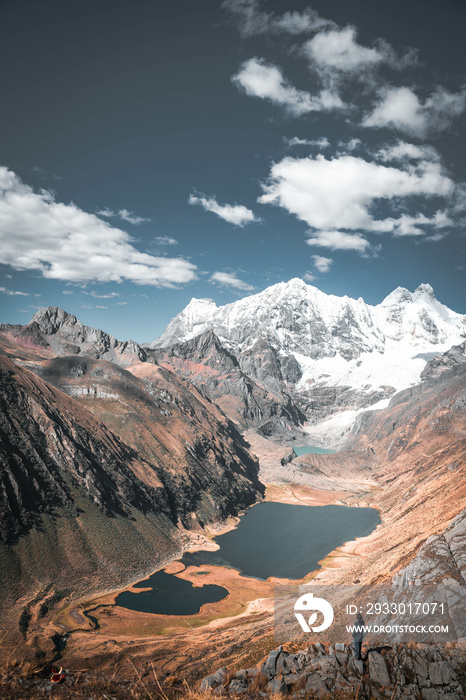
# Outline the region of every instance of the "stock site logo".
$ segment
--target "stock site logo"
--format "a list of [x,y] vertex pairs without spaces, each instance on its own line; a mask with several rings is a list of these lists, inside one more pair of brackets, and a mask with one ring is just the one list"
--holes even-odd
[[[313,593],[306,593],[297,600],[294,606],[295,615],[302,629],[306,633],[313,632],[317,633],[325,630],[332,624],[334,617],[333,609],[330,603],[326,600],[322,598],[314,598]],[[323,616],[323,622],[317,626],[313,626],[317,620],[319,611]],[[307,621],[302,613],[311,613]]]

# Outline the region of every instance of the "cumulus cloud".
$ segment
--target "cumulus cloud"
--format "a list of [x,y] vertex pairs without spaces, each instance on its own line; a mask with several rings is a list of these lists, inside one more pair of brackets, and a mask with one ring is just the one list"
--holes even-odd
[[112,218],[116,216],[116,213],[112,210],[107,207],[105,207],[96,211],[96,215],[101,216],[107,217],[108,218]]
[[400,161],[409,160],[426,160],[439,161],[440,157],[437,151],[434,147],[427,145],[423,145],[421,146],[399,140],[396,144],[379,149],[376,155],[381,160],[385,162],[396,160]]
[[307,282],[311,282],[315,281],[316,277],[315,274],[310,271],[306,271],[304,275],[303,276],[303,280]]
[[11,296],[29,296],[29,294],[21,291],[13,291],[1,286],[0,288],[0,292]]
[[363,78],[365,82],[369,78],[367,71],[377,68],[380,64],[388,64],[395,68],[403,68],[412,63],[416,62],[416,53],[412,50],[408,50],[403,56],[398,57],[392,47],[386,42],[380,39],[374,47],[364,47],[356,41],[357,31],[353,25],[319,32],[304,44],[303,51],[313,67],[324,74],[346,74],[364,70]]
[[123,220],[128,222],[132,224],[140,224],[144,222],[148,222],[152,219],[134,215],[133,213],[125,209],[118,210],[118,216]]
[[116,212],[106,207],[99,210],[95,213],[99,216],[103,216],[108,218],[112,218],[117,217],[125,221],[135,225],[151,221],[151,219],[137,216],[131,212],[126,209],[122,209]]
[[42,190],[37,193],[5,167],[0,167],[0,262],[7,264],[18,270],[36,270],[49,279],[65,280],[80,283],[99,281],[104,282],[130,280],[137,284],[144,284],[162,287],[170,287],[196,279],[196,266],[181,258],[156,257],[137,250],[127,232],[111,226],[94,214],[87,213],[75,205],[56,202],[52,193]]
[[303,145],[324,149],[329,147],[330,143],[327,137],[323,137],[314,139],[304,139],[297,137],[288,138],[284,137],[284,141],[288,147],[291,147]]
[[347,141],[338,141],[338,145],[339,150],[337,155],[346,154],[360,148],[363,146],[362,141],[358,138],[352,138]]
[[306,8],[303,12],[286,12],[282,15],[260,11],[260,2],[256,0],[224,0],[222,7],[228,12],[237,25],[241,33],[244,37],[268,33],[280,33],[292,35],[311,33],[322,29],[336,26],[334,22],[320,17],[318,13],[310,8]]
[[[411,216],[404,214],[397,219],[389,219],[388,222],[393,225],[393,234],[398,237],[401,236],[424,236],[426,232],[425,227],[434,227],[437,229],[443,229],[452,226],[453,222],[447,212],[439,210],[432,217],[428,217],[422,214],[418,214],[415,216]],[[437,241],[443,238],[445,234],[438,230],[435,236]],[[428,240],[434,240],[431,234]]]
[[264,59],[255,57],[244,62],[239,72],[231,79],[237,86],[245,91],[247,95],[269,100],[284,107],[289,113],[295,116],[317,111],[326,111],[343,108],[343,103],[338,95],[330,90],[322,90],[318,96],[313,96],[308,92],[296,89],[286,81],[279,67],[272,64],[267,64]]
[[315,268],[321,273],[325,273],[329,271],[333,261],[331,258],[326,257],[318,255],[313,255],[312,258],[313,259]]
[[412,135],[423,137],[430,133],[444,130],[450,126],[451,122],[466,109],[466,88],[457,93],[451,93],[440,87],[428,98],[422,104],[415,92],[406,86],[385,88],[381,91],[379,101],[375,106],[372,112],[363,119],[363,126],[370,127],[392,127]]
[[385,59],[382,53],[376,49],[364,47],[358,44],[356,40],[356,30],[353,26],[342,29],[337,29],[318,33],[313,38],[306,42],[303,48],[307,56],[319,66],[346,72],[355,70],[379,63]]
[[218,272],[214,272],[209,279],[210,283],[218,284],[222,286],[231,287],[238,290],[243,291],[253,291],[255,287],[241,280],[234,273]]
[[312,232],[312,236],[305,242],[309,245],[328,248],[332,250],[350,250],[363,253],[369,248],[369,241],[359,234],[352,234],[336,230],[324,231]]
[[[363,232],[377,232],[408,233],[405,220],[387,215],[376,218],[373,206],[383,200],[388,207],[391,203],[398,206],[410,197],[427,199],[436,197],[451,198],[455,189],[454,184],[443,172],[439,162],[423,161],[416,164],[405,164],[405,168],[389,166],[349,155],[326,159],[322,154],[313,158],[285,158],[272,166],[268,182],[263,185],[264,194],[259,198],[260,203],[280,206],[306,223],[313,229],[310,233],[309,244],[333,249],[365,251],[369,244]],[[431,224],[432,219],[416,219],[418,224]],[[422,211],[413,215],[424,215]]]
[[204,210],[215,214],[224,220],[234,225],[242,227],[248,223],[260,221],[250,209],[242,205],[219,204],[214,197],[208,197],[202,194],[196,195],[191,194],[188,200],[188,204],[202,206]]

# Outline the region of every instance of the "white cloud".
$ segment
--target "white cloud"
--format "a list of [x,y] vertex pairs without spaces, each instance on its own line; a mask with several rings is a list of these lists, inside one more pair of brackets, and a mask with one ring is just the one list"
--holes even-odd
[[229,223],[242,227],[248,223],[260,221],[251,210],[242,205],[218,204],[214,197],[208,197],[202,194],[199,196],[191,194],[188,200],[188,204],[202,206],[205,211],[210,211]]
[[123,220],[128,222],[132,224],[138,224],[151,221],[151,219],[134,215],[133,213],[125,209],[118,210],[118,216]]
[[440,161],[440,156],[434,147],[426,145],[419,146],[399,140],[397,144],[380,149],[376,154],[379,159],[385,162],[395,160],[403,161],[404,160],[425,160]]
[[178,245],[178,241],[175,239],[166,235],[162,235],[164,236],[157,236],[153,239],[155,244],[160,245]]
[[74,292],[66,290],[65,289],[62,293],[65,295],[73,295],[74,293]]
[[101,216],[108,217],[106,218],[111,218],[116,216],[116,213],[112,210],[110,210],[107,206],[96,211],[96,215]]
[[111,226],[95,215],[85,212],[72,203],[68,205],[56,201],[51,193],[43,190],[36,193],[5,167],[0,167],[0,261],[18,270],[37,270],[46,278],[82,283],[98,281],[105,282],[129,280],[139,285],[144,284],[162,287],[170,287],[196,279],[196,266],[181,258],[156,257],[139,251],[135,248],[129,235],[124,231]]
[[400,69],[416,62],[416,51],[408,50],[402,57],[398,57],[392,47],[385,41],[380,39],[376,42],[376,46],[371,48],[362,46],[356,41],[357,31],[352,25],[342,28],[335,28],[328,31],[321,31],[303,45],[303,52],[311,62],[311,66],[324,74],[333,73],[353,73],[357,71],[364,70],[360,75],[366,83],[370,77],[367,72],[384,63]]
[[329,90],[323,90],[316,98],[307,92],[295,88],[288,83],[283,76],[280,68],[272,64],[267,64],[264,59],[254,57],[244,62],[240,70],[232,79],[235,84],[245,91],[247,95],[269,100],[284,107],[287,111],[296,116],[315,111],[325,111],[342,108],[343,104],[338,95]]
[[219,272],[215,272],[210,276],[209,282],[218,284],[222,286],[232,287],[241,291],[253,291],[255,287],[237,278],[236,274],[232,273]]
[[313,259],[315,268],[321,273],[325,273],[328,272],[333,262],[334,261],[330,258],[318,255],[313,255],[312,258]]
[[376,49],[363,47],[356,42],[356,29],[352,27],[347,27],[343,29],[320,32],[304,44],[304,50],[308,57],[320,66],[345,72],[352,71],[379,63],[385,59],[382,53]]
[[117,305],[126,305],[129,303],[125,301],[122,302],[117,302]]
[[308,271],[306,271],[306,272],[303,276],[303,280],[307,282],[311,282],[315,281],[316,277],[312,272]]
[[[377,219],[372,206],[384,199],[388,206],[392,202],[398,206],[405,198],[422,196],[424,200],[434,197],[451,198],[455,190],[453,182],[443,173],[439,163],[422,161],[416,165],[406,164],[403,169],[366,161],[355,156],[347,155],[327,160],[322,154],[312,158],[295,159],[288,157],[272,166],[268,183],[263,185],[264,193],[259,199],[260,203],[280,206],[306,223],[312,228],[309,244],[338,249],[365,251],[369,245],[362,232],[390,232],[400,235],[405,229],[403,218],[396,219],[388,215]],[[430,220],[417,219],[417,223],[430,224]],[[413,216],[424,215],[420,211]]]
[[83,291],[83,294],[87,294],[95,298],[106,299],[108,299],[120,296],[120,294],[115,292],[113,292],[105,294],[99,294],[94,291],[90,292],[87,292]]
[[417,95],[408,87],[391,88],[382,89],[380,99],[371,113],[366,116],[363,121],[363,126],[370,127],[392,127],[419,137],[423,137],[432,132],[442,131],[448,127],[454,119],[466,109],[466,88],[457,93],[450,93],[440,87],[422,104]]
[[305,242],[311,246],[316,246],[328,248],[332,250],[352,250],[363,254],[369,248],[369,241],[359,234],[351,234],[335,230],[329,231],[309,232],[313,235]]
[[108,306],[102,305],[96,305],[95,308],[98,309],[108,309]]
[[[418,214],[415,216],[410,216],[404,214],[397,219],[389,219],[390,223],[393,224],[393,232],[395,236],[420,236],[425,235],[425,229],[420,226],[434,226],[438,229],[443,229],[453,225],[453,222],[446,211],[437,211],[434,216],[428,217],[422,214]],[[440,238],[437,239],[443,238],[445,234],[438,232],[434,235]],[[432,235],[429,239],[432,240]]]
[[29,293],[27,293],[20,291],[13,291],[1,286],[0,288],[0,292],[12,296],[29,296]]
[[151,219],[137,216],[131,212],[126,209],[122,209],[117,212],[111,210],[107,207],[97,210],[96,214],[99,216],[103,216],[109,218],[117,217],[125,221],[135,225],[151,221]]
[[358,138],[352,138],[347,141],[339,141],[338,146],[343,154],[354,151],[362,146],[362,141]]
[[327,137],[323,137],[315,139],[303,139],[296,137],[288,138],[284,137],[284,141],[288,147],[292,147],[302,145],[316,147],[320,149],[328,148],[331,145]]
[[260,3],[256,0],[224,0],[222,7],[229,12],[236,21],[242,35],[249,36],[270,33],[281,33],[295,35],[309,33],[328,27],[336,26],[334,22],[320,17],[317,12],[308,7],[302,12],[288,12],[278,16],[274,14],[260,11]]

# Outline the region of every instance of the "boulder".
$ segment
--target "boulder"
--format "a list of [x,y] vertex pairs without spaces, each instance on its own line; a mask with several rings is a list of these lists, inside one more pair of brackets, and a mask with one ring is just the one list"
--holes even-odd
[[226,677],[228,672],[226,668],[221,668],[211,675],[204,678],[201,684],[200,689],[202,693],[210,689],[215,689],[224,684]]
[[316,694],[322,693],[323,694],[328,694],[329,689],[325,682],[317,674],[313,674],[309,676],[309,677],[306,683],[305,690],[307,692],[312,692]]
[[376,685],[388,687],[390,686],[390,678],[386,664],[384,659],[380,653],[374,650],[369,653],[369,675],[371,682],[376,684]]

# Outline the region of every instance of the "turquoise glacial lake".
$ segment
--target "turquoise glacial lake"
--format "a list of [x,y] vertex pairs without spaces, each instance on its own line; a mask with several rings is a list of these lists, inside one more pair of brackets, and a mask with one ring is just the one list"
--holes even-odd
[[293,450],[297,456],[301,456],[305,454],[328,454],[335,453],[335,450],[325,448],[321,448],[313,446],[304,446],[300,447],[293,447]]
[[[321,506],[306,506],[266,502],[249,508],[235,529],[215,538],[220,550],[213,552],[200,551],[185,554],[180,561],[186,566],[218,565],[237,569],[244,576],[265,580],[271,576],[290,579],[299,579],[320,567],[318,562],[337,547],[348,541],[370,534],[381,521],[377,509],[333,505]],[[227,594],[226,588],[210,585],[194,588],[191,583],[160,571],[136,585],[142,588],[151,586],[152,591],[136,593],[125,591],[117,597],[116,604],[134,610],[161,614],[186,615],[196,614],[203,604],[223,599]]]

